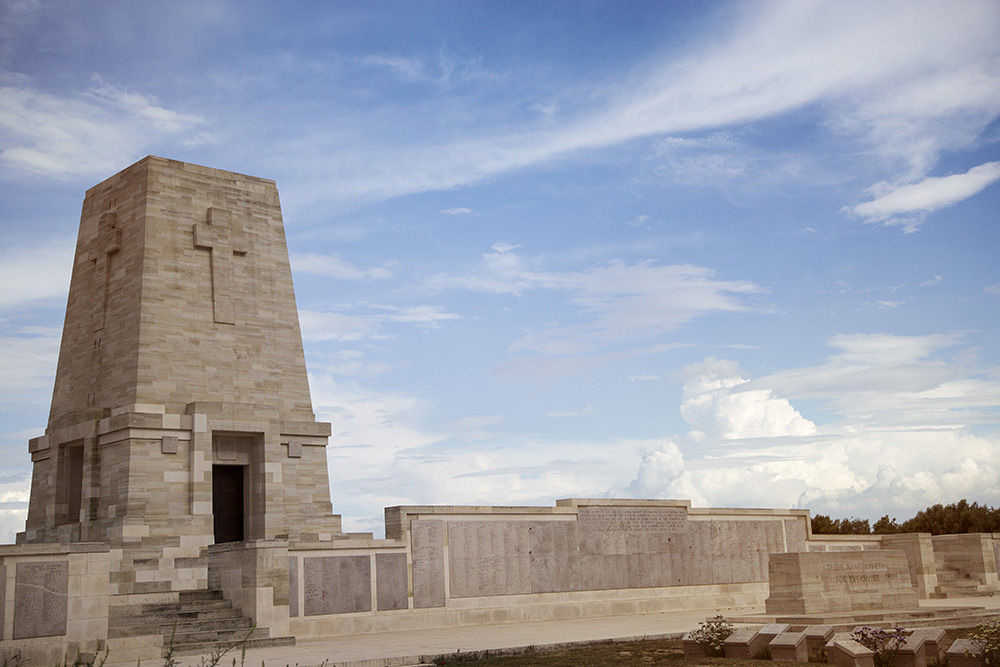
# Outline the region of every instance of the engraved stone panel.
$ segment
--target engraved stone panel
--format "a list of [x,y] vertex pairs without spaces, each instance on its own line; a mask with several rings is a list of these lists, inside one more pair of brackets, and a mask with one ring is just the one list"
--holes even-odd
[[291,556],[289,559],[289,613],[291,617],[299,617],[298,571],[298,556]]
[[293,440],[288,442],[288,458],[302,458],[302,452],[303,442]]
[[218,436],[215,438],[216,456],[219,461],[234,461],[237,457],[237,437],[233,436]]
[[785,519],[784,522],[788,551],[793,552],[806,551],[806,530],[804,521],[793,519]]
[[166,454],[178,454],[178,438],[175,436],[163,436],[161,440],[161,453]]
[[415,608],[441,607],[445,606],[444,539],[444,526],[442,521],[430,520],[416,520],[411,522],[411,548],[413,563],[413,595]]
[[68,604],[67,600],[69,569],[69,562],[22,562],[16,564],[13,639],[63,635],[66,633]]
[[686,509],[679,507],[583,507],[578,512],[580,531],[594,531],[603,533],[614,532],[638,532],[679,533],[686,532],[688,524]]
[[408,609],[408,603],[407,562],[405,553],[376,554],[376,566],[377,610],[385,610]]
[[304,612],[306,616],[314,615],[371,611],[371,558],[365,554],[357,556],[335,556],[303,558],[304,598]]
[[461,597],[517,594],[531,592],[529,555],[529,537],[533,523],[509,521],[457,521],[448,523],[449,568],[452,597]]

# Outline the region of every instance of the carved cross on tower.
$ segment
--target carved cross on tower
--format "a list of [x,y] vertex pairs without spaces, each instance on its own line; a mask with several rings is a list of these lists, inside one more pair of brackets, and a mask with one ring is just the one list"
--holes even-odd
[[100,216],[97,236],[90,241],[87,258],[95,263],[95,282],[96,292],[93,331],[101,331],[105,325],[107,306],[107,298],[110,280],[112,256],[120,250],[121,242],[121,231],[117,225],[116,213],[112,212],[105,212]]
[[228,211],[214,207],[208,209],[208,223],[195,223],[193,230],[195,248],[208,250],[210,254],[214,318],[215,323],[235,324],[235,310],[233,290],[234,284],[233,256],[245,256],[247,252],[246,238],[242,229],[232,222]]

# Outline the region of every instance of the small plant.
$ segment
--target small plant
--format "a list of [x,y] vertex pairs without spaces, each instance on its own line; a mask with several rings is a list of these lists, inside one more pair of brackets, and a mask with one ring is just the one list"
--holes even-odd
[[691,637],[701,645],[706,655],[714,657],[724,657],[724,642],[734,631],[734,625],[721,615],[718,615],[699,624],[699,628],[691,633]]
[[931,658],[927,660],[927,667],[949,667],[950,663],[950,659],[946,653],[943,657],[937,657]]
[[981,651],[983,664],[987,667],[1000,667],[1000,618],[995,617],[988,621],[975,626],[968,637],[969,641]]
[[827,651],[825,646],[819,646],[808,652],[808,662],[813,663],[821,663],[825,664],[828,663],[828,658]]
[[875,667],[894,667],[899,650],[906,640],[907,634],[903,628],[897,627],[888,630],[864,626],[851,634],[851,638],[874,652],[873,660]]

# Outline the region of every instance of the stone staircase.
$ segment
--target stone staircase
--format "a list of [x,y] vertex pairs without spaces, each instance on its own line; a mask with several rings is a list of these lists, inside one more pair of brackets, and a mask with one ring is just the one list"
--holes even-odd
[[967,597],[983,597],[992,596],[997,592],[986,585],[955,569],[945,568],[938,568],[937,573],[938,584],[933,592],[929,592],[929,598],[934,599],[960,598]]
[[249,649],[270,646],[289,646],[295,643],[294,637],[268,637],[268,629],[254,629],[251,619],[245,617],[223,597],[221,591],[198,590],[179,592],[179,600],[115,605],[109,608],[108,643],[114,645],[116,641],[152,635],[162,637],[162,654],[164,658],[172,646],[174,655],[207,654],[219,649],[244,646]]

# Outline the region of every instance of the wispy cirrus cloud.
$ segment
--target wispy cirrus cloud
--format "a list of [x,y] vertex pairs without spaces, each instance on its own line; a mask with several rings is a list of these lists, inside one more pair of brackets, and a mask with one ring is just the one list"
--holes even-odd
[[46,305],[63,308],[69,288],[75,244],[73,238],[52,239],[25,247],[9,246],[0,251],[0,316],[20,307]]
[[203,116],[166,109],[152,96],[127,90],[109,83],[95,73],[89,88],[69,94],[60,95],[38,89],[28,76],[0,72],[0,164],[12,172],[27,172],[55,178],[102,177],[116,171],[163,141],[178,145],[193,146],[214,140],[203,128],[207,123]]
[[393,277],[392,270],[384,266],[369,268],[360,268],[339,255],[323,255],[316,253],[302,253],[290,255],[290,262],[295,272],[312,275],[329,277],[338,279],[354,281],[383,280]]
[[299,309],[299,316],[303,339],[309,341],[337,341],[352,342],[370,339],[375,340],[387,338],[394,334],[386,332],[386,324],[404,324],[427,330],[436,328],[446,321],[461,319],[461,315],[446,310],[443,306],[427,304],[400,305],[362,303],[341,306],[335,309],[321,310]]
[[[807,108],[816,113],[816,127],[832,142],[850,143],[844,157],[863,155],[866,169],[891,173],[893,180],[913,181],[929,174],[942,150],[966,147],[1000,112],[1000,67],[997,55],[1000,36],[1000,10],[995,3],[970,1],[956,6],[901,2],[844,5],[833,1],[805,3],[774,2],[747,4],[707,44],[650,58],[613,81],[565,82],[566,99],[552,103],[553,115],[528,119],[520,113],[529,101],[514,95],[508,109],[498,109],[492,125],[450,124],[445,132],[421,132],[422,141],[399,140],[395,127],[386,129],[393,141],[381,147],[368,142],[364,153],[317,136],[311,143],[321,153],[308,160],[309,169],[337,182],[338,196],[366,200],[471,184],[502,173],[558,159],[576,151],[606,148],[643,137],[673,136],[662,148],[695,168],[700,180],[742,177],[760,165],[773,165],[775,156],[748,149],[723,132],[708,140],[678,136],[687,133],[726,131]],[[421,115],[441,107],[419,105],[409,123],[433,127],[437,124]],[[677,178],[691,178],[686,170],[677,168]]]
[[750,299],[764,295],[767,290],[749,281],[718,279],[712,269],[690,265],[659,265],[649,260],[629,264],[616,259],[583,270],[562,272],[547,271],[514,252],[517,245],[493,244],[494,252],[483,254],[480,267],[464,275],[436,275],[425,282],[425,289],[457,289],[517,295],[534,290],[545,290],[565,294],[577,313],[576,321],[563,324],[556,323],[526,334],[510,345],[510,352],[559,356],[605,353],[617,347],[649,343],[699,317],[715,313],[749,312],[762,309]]

